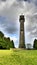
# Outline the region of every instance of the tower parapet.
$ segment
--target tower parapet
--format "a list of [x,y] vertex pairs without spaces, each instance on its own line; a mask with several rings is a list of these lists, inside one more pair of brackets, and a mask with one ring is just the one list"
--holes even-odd
[[21,22],[22,19],[24,23],[25,21],[24,15],[20,15],[19,21]]

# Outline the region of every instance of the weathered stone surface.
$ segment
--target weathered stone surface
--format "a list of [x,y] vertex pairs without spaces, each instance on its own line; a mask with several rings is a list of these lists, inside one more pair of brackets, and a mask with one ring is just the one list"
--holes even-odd
[[20,37],[19,44],[19,48],[25,48],[25,41],[24,30],[24,24],[25,20],[24,15],[21,15],[19,20],[20,22]]

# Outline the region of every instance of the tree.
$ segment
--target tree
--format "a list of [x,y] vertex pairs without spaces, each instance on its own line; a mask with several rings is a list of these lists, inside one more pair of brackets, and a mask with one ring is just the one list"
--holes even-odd
[[13,40],[11,41],[9,37],[5,38],[7,37],[4,37],[4,35],[0,30],[0,50],[2,48],[3,49],[7,49],[14,48],[14,44]]
[[10,38],[8,36],[7,40],[10,41]]
[[4,37],[4,39],[5,41],[10,42],[10,38],[8,37],[9,38]]
[[4,35],[0,30],[0,37],[2,37],[3,39]]
[[15,48],[13,39],[11,42],[12,42],[12,47]]
[[37,39],[34,40],[33,48],[36,49],[37,49]]

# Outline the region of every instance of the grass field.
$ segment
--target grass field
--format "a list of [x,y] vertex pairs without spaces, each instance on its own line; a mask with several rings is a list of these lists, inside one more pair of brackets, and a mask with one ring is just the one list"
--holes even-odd
[[19,49],[21,50],[17,49],[13,49],[11,50],[0,50],[0,65],[37,65],[37,50],[23,50]]

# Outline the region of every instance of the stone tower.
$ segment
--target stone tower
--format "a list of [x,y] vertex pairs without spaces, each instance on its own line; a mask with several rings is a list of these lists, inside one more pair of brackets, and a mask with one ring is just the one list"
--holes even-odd
[[25,20],[24,15],[20,15],[19,22],[20,20],[20,37],[19,44],[19,48],[25,48],[25,41],[24,30],[24,22]]

